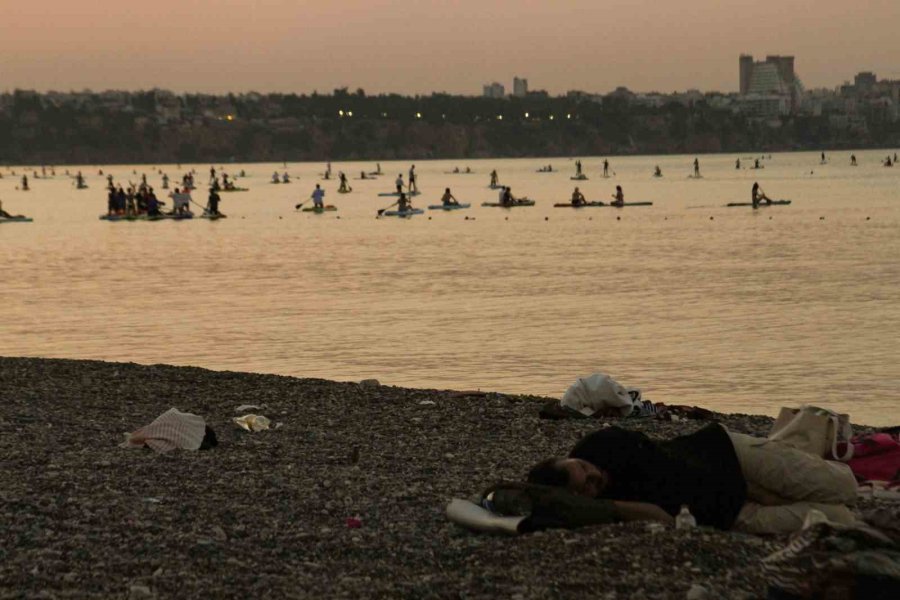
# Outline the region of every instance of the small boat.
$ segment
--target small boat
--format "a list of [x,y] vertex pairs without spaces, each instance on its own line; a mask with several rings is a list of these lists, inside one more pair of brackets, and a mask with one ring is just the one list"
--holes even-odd
[[309,207],[301,208],[302,212],[308,212],[321,213],[326,212],[337,211],[337,207],[333,205],[327,205],[323,207]]
[[9,218],[5,217],[0,217],[0,223],[5,223],[26,222],[33,222],[33,218],[22,216],[14,216]]
[[382,213],[382,216],[389,216],[406,217],[419,214],[423,214],[425,210],[419,209],[412,209],[403,211],[393,210],[387,210]]
[[607,206],[607,204],[600,201],[594,202],[589,202],[579,205],[574,205],[571,203],[557,203],[552,206],[562,208],[575,208],[596,207],[600,207]]
[[449,211],[470,208],[471,204],[469,203],[462,203],[460,204],[450,204],[446,205],[442,204],[436,205],[429,205],[428,208],[430,210],[442,210]]
[[[378,196],[381,197],[399,197],[401,193],[393,192],[388,193],[379,193]],[[416,192],[404,193],[407,197],[420,195],[421,192],[415,191]]]
[[[792,201],[790,200],[774,200],[769,203],[765,201],[761,201],[756,205],[761,207],[773,205],[790,205]],[[753,202],[734,202],[726,204],[726,207],[744,207],[753,206]]]
[[535,206],[535,200],[526,199],[516,200],[513,204],[508,205],[497,202],[483,202],[481,206],[484,207],[498,207],[509,208],[519,206]]

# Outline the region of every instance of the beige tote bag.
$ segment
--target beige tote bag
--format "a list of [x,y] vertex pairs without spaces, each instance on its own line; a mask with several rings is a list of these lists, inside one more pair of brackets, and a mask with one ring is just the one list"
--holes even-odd
[[[853,453],[853,445],[848,442],[853,436],[848,414],[837,414],[829,409],[805,405],[798,408],[782,407],[768,437],[771,440],[776,440],[820,457],[843,461],[851,460]],[[847,442],[844,454],[838,454],[838,442]]]

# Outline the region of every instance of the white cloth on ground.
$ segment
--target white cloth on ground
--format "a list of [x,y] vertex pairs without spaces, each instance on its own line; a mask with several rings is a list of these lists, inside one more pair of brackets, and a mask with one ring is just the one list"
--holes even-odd
[[198,450],[202,443],[205,435],[206,425],[202,417],[189,413],[182,412],[175,408],[171,408],[150,423],[131,433],[125,433],[125,441],[119,446],[126,448],[147,446],[160,453],[168,452],[175,449]]
[[579,378],[564,394],[560,404],[577,411],[587,416],[591,416],[600,411],[615,411],[622,417],[629,416],[636,406],[640,408],[643,406],[640,389],[626,388],[605,374],[596,373],[588,377]]

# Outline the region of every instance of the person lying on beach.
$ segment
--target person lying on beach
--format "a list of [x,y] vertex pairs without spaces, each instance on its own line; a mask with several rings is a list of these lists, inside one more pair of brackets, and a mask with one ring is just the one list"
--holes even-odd
[[[613,426],[591,433],[580,440],[566,458],[556,457],[542,461],[530,469],[526,480],[531,484],[561,487],[578,496],[653,505],[673,518],[683,505],[687,505],[699,524],[726,530],[734,529],[757,534],[782,534],[799,530],[811,509],[819,510],[835,523],[851,523],[855,518],[846,506],[856,501],[857,485],[852,472],[845,464],[828,461],[779,442],[728,431],[716,422],[694,433],[658,443],[643,434]],[[641,512],[650,510],[642,505]]]

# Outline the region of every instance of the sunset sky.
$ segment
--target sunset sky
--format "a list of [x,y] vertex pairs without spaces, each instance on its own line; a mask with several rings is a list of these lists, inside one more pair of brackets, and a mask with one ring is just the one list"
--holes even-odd
[[874,70],[880,77],[900,79],[900,3],[895,0],[760,0],[756,2],[729,0],[516,0],[345,0],[240,0],[100,0],[89,4],[67,0],[0,0],[0,92],[20,88],[44,90],[168,88],[177,91],[224,92],[329,92],[336,87],[364,88],[368,93],[426,94],[435,91],[479,95],[482,84],[497,80],[511,89],[512,76],[528,77],[530,89],[545,89],[554,94],[573,89],[605,93],[622,84],[636,91],[714,90],[737,91],[739,53],[796,55],[796,70],[807,87],[834,87],[862,70]]

